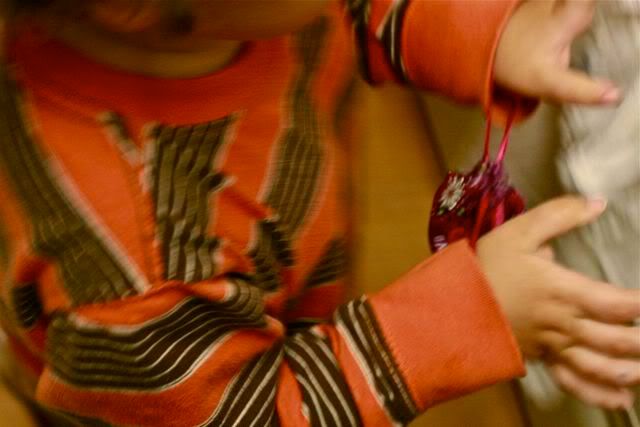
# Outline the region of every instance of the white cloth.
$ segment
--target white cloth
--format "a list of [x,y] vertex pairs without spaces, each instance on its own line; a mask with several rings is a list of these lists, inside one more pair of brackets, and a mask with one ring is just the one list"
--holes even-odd
[[[597,6],[593,24],[573,49],[572,56],[573,65],[593,76],[612,80],[624,91],[624,100],[614,108],[574,106],[562,106],[560,125],[561,140],[556,164],[563,192],[605,196],[609,202],[608,209],[596,223],[576,231],[560,239],[557,244],[558,256],[565,264],[592,277],[630,288],[640,288],[640,0],[601,0]],[[522,382],[528,396],[540,409],[547,410],[562,401],[562,396],[549,378],[545,369],[539,365],[530,365],[529,374]],[[576,418],[582,418],[581,426],[635,426],[638,422],[636,413],[609,415],[606,420],[586,408],[577,409]]]
[[[557,163],[562,185],[566,191],[590,195],[603,195],[609,199],[609,209],[597,223],[581,230],[572,238],[559,241],[559,250],[563,260],[575,268],[595,273],[585,262],[597,261],[600,277],[616,284],[632,288],[640,287],[640,0],[604,0],[599,3],[592,27],[574,51],[572,62],[592,75],[610,79],[620,86],[624,92],[624,101],[616,108],[563,106],[561,123],[562,147]],[[594,256],[587,256],[585,252],[591,252]]]

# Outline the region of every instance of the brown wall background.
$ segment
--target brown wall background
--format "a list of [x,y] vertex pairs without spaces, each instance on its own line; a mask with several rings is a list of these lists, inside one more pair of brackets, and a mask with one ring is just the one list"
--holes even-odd
[[[371,292],[381,288],[429,255],[426,234],[432,196],[444,173],[434,142],[435,129],[430,129],[417,96],[407,90],[390,86],[378,89],[362,88],[359,110],[364,125],[360,136],[351,149],[355,203],[354,207],[356,224],[354,236],[355,244],[354,277],[361,292]],[[516,399],[509,385],[500,385],[436,407],[414,422],[411,426],[452,427],[523,427]]]

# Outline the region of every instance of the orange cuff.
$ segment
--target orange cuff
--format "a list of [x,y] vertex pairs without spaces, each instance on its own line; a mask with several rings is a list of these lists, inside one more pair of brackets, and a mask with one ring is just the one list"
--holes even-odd
[[495,54],[499,38],[509,18],[521,0],[413,0],[406,11],[402,33],[403,62],[409,81],[419,88],[438,92],[464,103],[481,103],[485,112],[500,122],[504,122],[508,111],[516,107],[516,121],[533,112],[538,102],[534,100],[518,98],[515,94],[495,90],[493,79],[493,68]]
[[369,299],[383,334],[415,402],[421,411],[442,401],[454,398],[492,384],[524,375],[523,360],[509,326],[494,297],[487,281],[472,251],[466,242],[457,242],[424,262],[393,284]]

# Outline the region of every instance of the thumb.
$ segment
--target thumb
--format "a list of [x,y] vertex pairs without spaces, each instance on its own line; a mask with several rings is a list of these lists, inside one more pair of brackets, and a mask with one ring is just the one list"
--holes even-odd
[[524,235],[524,243],[528,250],[535,251],[548,241],[578,227],[583,226],[595,220],[607,208],[605,199],[597,197],[587,199],[574,196],[567,196],[551,200],[508,222],[503,226],[515,227],[515,234]]
[[566,102],[584,104],[609,104],[618,102],[621,97],[621,92],[612,82],[605,80],[598,80],[590,77],[584,73],[569,69],[564,69],[555,66],[543,74],[545,76],[546,96],[551,100],[562,103]]

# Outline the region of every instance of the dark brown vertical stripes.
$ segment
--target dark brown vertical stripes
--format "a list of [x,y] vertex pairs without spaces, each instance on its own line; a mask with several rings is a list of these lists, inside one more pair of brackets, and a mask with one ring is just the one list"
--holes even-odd
[[355,402],[340,370],[327,338],[317,335],[310,331],[302,331],[288,337],[284,347],[288,363],[292,368],[299,383],[305,405],[308,410],[309,421],[312,426],[330,427],[335,426],[356,427],[362,424]]
[[[323,156],[316,110],[311,98],[312,91],[310,86],[320,60],[329,24],[326,18],[320,18],[300,32],[296,38],[295,53],[300,63],[300,71],[290,90],[288,111],[291,125],[285,132],[280,144],[279,151],[273,164],[276,168],[273,180],[270,184],[265,201],[274,210],[275,216],[261,224],[256,245],[249,254],[253,259],[257,275],[256,285],[266,290],[274,290],[277,286],[277,281],[274,286],[273,277],[277,278],[280,267],[290,265],[294,262],[291,242],[306,219],[316,193]],[[261,281],[264,276],[268,281]]]
[[29,283],[13,286],[11,290],[12,305],[15,319],[20,326],[24,328],[29,328],[33,326],[41,316],[43,310],[36,283]]
[[171,127],[161,127],[157,128],[152,163],[152,193],[156,208],[157,233],[162,244],[167,279],[183,281],[189,283],[208,279],[214,275],[214,253],[219,243],[218,238],[207,235],[207,231],[210,213],[211,194],[224,185],[225,177],[214,169],[215,162],[226,141],[226,135],[234,117],[226,117],[209,123],[193,126]]
[[278,421],[275,412],[275,401],[277,386],[277,378],[282,359],[283,350],[281,345],[276,344],[268,351],[258,356],[245,366],[227,388],[216,410],[205,426],[212,427],[243,426],[250,427],[260,427],[267,426]]
[[343,276],[345,274],[347,266],[347,255],[344,241],[341,239],[334,239],[329,244],[325,252],[309,275],[306,280],[306,287],[313,287],[332,282]]
[[380,330],[374,315],[366,299],[362,297],[340,307],[336,315],[336,323],[346,336],[347,341],[354,346],[353,350],[364,364],[362,368],[371,378],[377,394],[392,418],[399,423],[405,424],[412,420],[418,413],[417,408],[399,371],[397,366]]
[[119,261],[77,210],[59,186],[44,157],[26,129],[15,84],[9,80],[5,69],[0,69],[0,142],[0,165],[4,168],[32,225],[34,251],[58,263],[64,285],[73,304],[77,305],[113,299],[136,293],[135,273]]

